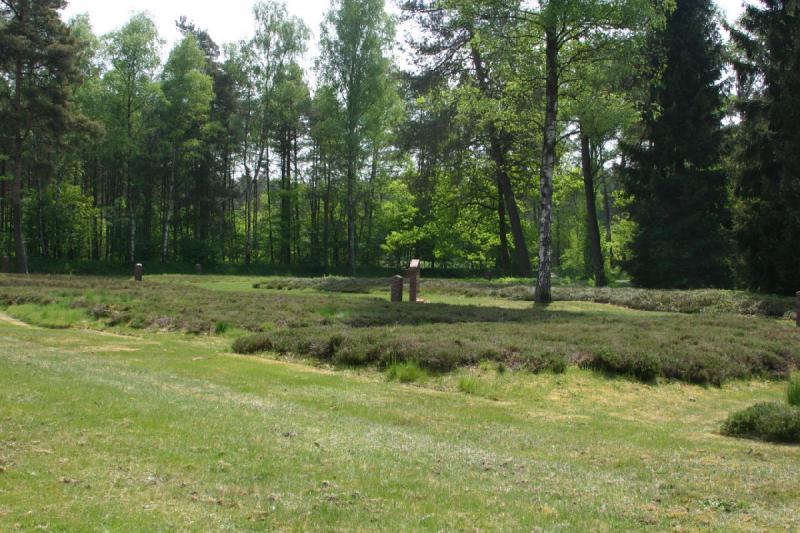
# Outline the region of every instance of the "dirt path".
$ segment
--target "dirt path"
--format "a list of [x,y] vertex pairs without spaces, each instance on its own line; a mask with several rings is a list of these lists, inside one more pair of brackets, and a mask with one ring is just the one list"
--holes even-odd
[[18,320],[0,311],[0,322],[4,322],[13,325],[22,327],[31,328],[32,326],[24,322]]

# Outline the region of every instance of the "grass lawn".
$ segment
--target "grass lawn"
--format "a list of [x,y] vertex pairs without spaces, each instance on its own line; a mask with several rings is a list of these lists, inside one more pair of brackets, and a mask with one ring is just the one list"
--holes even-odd
[[570,365],[563,374],[502,370],[503,360],[487,358],[440,373],[420,372],[414,385],[389,380],[379,365],[349,366],[288,355],[241,356],[231,353],[231,341],[250,332],[311,335],[338,329],[348,335],[407,340],[410,335],[480,337],[494,333],[493,343],[537,342],[570,355],[604,343],[623,354],[626,343],[669,357],[735,353],[744,358],[768,352],[790,366],[797,360],[800,334],[789,320],[719,313],[690,314],[644,311],[586,302],[560,302],[544,310],[533,310],[528,302],[491,295],[425,294],[432,303],[400,319],[372,294],[342,294],[313,288],[253,289],[254,279],[233,278],[150,277],[142,288],[123,280],[0,277],[0,530],[338,530],[470,530],[798,530],[800,521],[800,448],[725,437],[718,430],[729,413],[762,401],[783,401],[785,382],[758,376],[705,387],[662,378],[650,384]]

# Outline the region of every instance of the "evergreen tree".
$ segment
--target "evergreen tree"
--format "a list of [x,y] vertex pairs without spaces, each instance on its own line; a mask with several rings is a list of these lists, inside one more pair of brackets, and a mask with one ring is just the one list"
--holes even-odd
[[680,288],[730,285],[731,279],[729,261],[730,246],[726,234],[730,224],[727,177],[720,167],[723,137],[722,119],[723,97],[719,84],[723,61],[723,49],[715,23],[715,13],[710,0],[678,0],[663,29],[655,32],[650,38],[651,72],[649,99],[643,110],[643,135],[638,145],[627,147],[629,166],[624,178],[627,191],[635,200],[631,204],[631,217],[638,225],[631,245],[633,257],[629,259],[627,268],[635,283],[642,286]]
[[773,292],[792,293],[800,287],[800,256],[796,251],[800,239],[800,105],[800,6],[796,0],[763,0],[763,9],[750,5],[741,21],[741,29],[732,31],[733,39],[742,56],[735,64],[739,78],[742,120],[737,146],[736,193],[738,201],[737,234],[746,267],[746,280],[752,288]]
[[33,138],[37,136],[56,143],[69,128],[82,123],[82,118],[71,109],[74,88],[79,84],[81,72],[79,63],[81,44],[72,37],[69,29],[60,18],[58,12],[67,4],[62,0],[3,0],[0,4],[0,79],[5,80],[4,101],[0,107],[0,123],[4,125],[0,144],[0,152],[10,154],[12,183],[11,190],[13,238],[17,273],[28,273],[27,253],[23,233],[23,204],[22,200],[23,174]]

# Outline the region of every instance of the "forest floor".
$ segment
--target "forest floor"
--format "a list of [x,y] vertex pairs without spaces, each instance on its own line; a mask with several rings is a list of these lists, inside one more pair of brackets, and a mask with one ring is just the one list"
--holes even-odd
[[[468,294],[454,282],[428,282],[427,305],[389,306],[388,289],[310,286],[298,280],[173,276],[149,277],[140,287],[125,279],[0,276],[0,531],[27,530],[429,530],[798,530],[800,524],[800,448],[723,437],[718,430],[728,414],[760,401],[781,401],[786,387],[779,377],[800,355],[800,332],[778,308],[789,302],[779,299],[765,305],[757,296],[729,293],[650,295],[653,302],[688,302],[682,312],[652,311],[584,301],[562,301],[542,310],[508,294],[504,284],[471,283]],[[571,358],[562,373],[502,370],[500,358],[423,374],[413,385],[389,381],[381,364],[349,365],[289,353],[246,356],[231,353],[232,342],[251,334],[315,335],[329,328],[396,341],[423,337],[486,336],[499,345],[540,343],[561,354],[590,353],[600,345],[613,356],[632,344],[673,363],[680,354],[697,363],[701,353],[732,354],[741,361],[758,360],[748,380],[728,376],[719,386],[699,386],[662,376],[648,383],[588,369]],[[614,298],[632,299],[620,289]]]

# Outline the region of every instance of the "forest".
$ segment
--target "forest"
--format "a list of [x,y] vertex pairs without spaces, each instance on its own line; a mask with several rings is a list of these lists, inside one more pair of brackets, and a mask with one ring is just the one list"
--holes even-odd
[[153,20],[142,12],[108,35],[95,35],[88,14],[63,21],[64,0],[0,0],[0,249],[17,272],[144,264],[169,268],[193,264],[351,274],[397,269],[415,256],[430,270],[536,279],[536,301],[550,302],[552,280],[583,280],[600,287],[624,278],[646,288],[741,288],[792,295],[800,286],[800,18],[796,0],[761,0],[736,21],[725,21],[710,0],[548,0],[533,4],[516,0],[403,0],[398,17],[389,14],[383,0],[332,0],[319,34],[318,57],[308,57],[312,32],[278,0],[259,1],[253,8],[254,37],[242,42],[220,43],[188,15],[175,22],[184,37],[167,52]]

